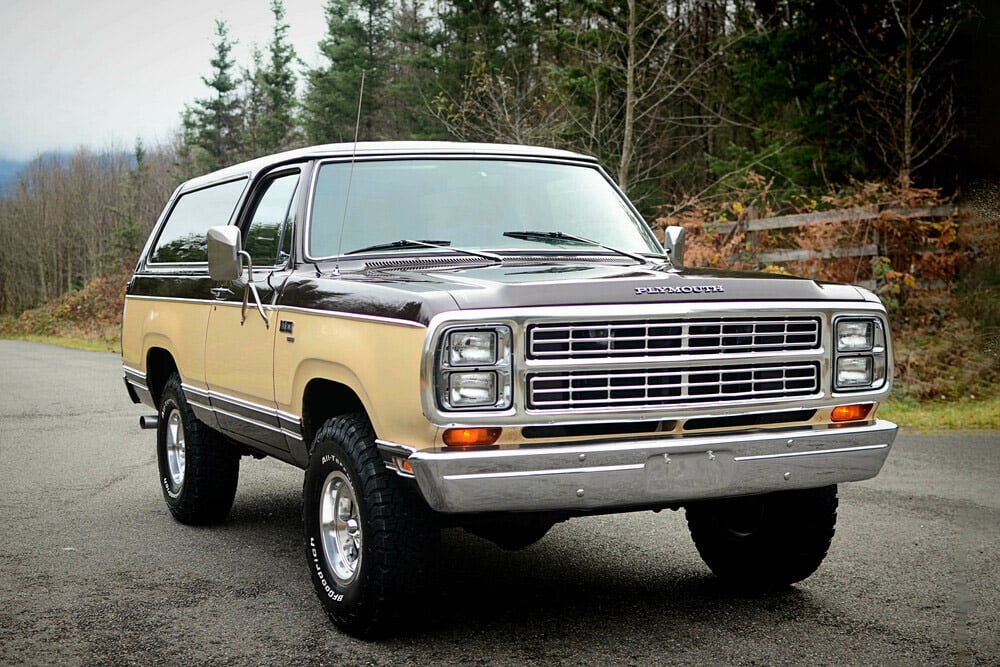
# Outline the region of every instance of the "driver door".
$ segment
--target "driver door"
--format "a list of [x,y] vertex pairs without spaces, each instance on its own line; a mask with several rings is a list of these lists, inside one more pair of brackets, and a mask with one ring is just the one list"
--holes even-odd
[[261,315],[252,294],[248,295],[247,308],[243,307],[249,273],[246,269],[238,280],[217,282],[212,290],[215,299],[209,318],[205,349],[206,375],[211,404],[217,416],[220,428],[238,439],[261,445],[263,449],[287,451],[287,445],[280,429],[274,397],[273,370],[274,345],[278,331],[278,324],[272,306],[289,270],[289,258],[300,171],[294,168],[267,177],[257,187],[251,198],[250,214],[242,219],[244,248],[253,261],[252,278],[258,291],[266,320]]

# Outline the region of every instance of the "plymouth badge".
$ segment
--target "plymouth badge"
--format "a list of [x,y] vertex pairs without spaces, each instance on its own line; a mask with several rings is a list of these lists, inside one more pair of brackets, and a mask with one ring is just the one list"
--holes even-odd
[[723,285],[684,285],[682,286],[660,286],[638,287],[634,288],[636,295],[651,294],[689,294],[712,293],[720,293],[725,291]]

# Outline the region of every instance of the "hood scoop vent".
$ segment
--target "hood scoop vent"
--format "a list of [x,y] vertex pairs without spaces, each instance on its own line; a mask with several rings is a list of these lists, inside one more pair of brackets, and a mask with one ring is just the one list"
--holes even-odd
[[410,258],[375,260],[367,261],[365,265],[366,269],[375,271],[386,270],[422,270],[432,268],[455,268],[490,263],[486,259],[473,256],[457,255],[450,255],[446,257],[432,257]]
[[[454,254],[445,256],[422,257],[370,260],[365,262],[365,268],[370,271],[417,270],[462,268],[481,265],[489,261],[478,257]],[[589,255],[524,255],[504,256],[503,266],[528,266],[557,263],[578,263],[622,266],[630,264],[629,259],[616,256]]]

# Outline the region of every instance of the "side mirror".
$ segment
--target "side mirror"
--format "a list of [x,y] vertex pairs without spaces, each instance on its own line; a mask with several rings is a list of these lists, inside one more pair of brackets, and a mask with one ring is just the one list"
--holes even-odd
[[241,244],[241,234],[239,228],[234,226],[216,226],[210,228],[207,233],[207,241],[209,272],[212,279],[218,281],[226,281],[238,279],[242,274],[242,268],[239,255]]
[[675,268],[679,268],[683,266],[684,249],[685,241],[685,228],[678,226],[669,226],[665,228],[665,244],[670,255],[671,263]]

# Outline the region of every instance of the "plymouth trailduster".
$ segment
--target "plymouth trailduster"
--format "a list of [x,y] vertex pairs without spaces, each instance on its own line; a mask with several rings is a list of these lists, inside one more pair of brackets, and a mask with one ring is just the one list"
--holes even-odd
[[886,458],[898,428],[875,414],[889,392],[893,373],[889,326],[880,299],[863,288],[781,276],[684,268],[682,229],[668,228],[662,243],[594,159],[565,151],[519,146],[402,142],[318,146],[257,159],[190,180],[176,189],[152,232],[128,286],[123,318],[122,351],[125,384],[132,399],[156,409],[141,425],[155,429],[160,485],[169,510],[182,523],[222,522],[233,504],[241,456],[271,456],[303,469],[304,549],[315,591],[335,624],[359,636],[387,631],[405,600],[429,581],[439,529],[460,526],[509,550],[529,546],[558,521],[591,514],[685,508],[694,544],[712,571],[732,583],[758,587],[788,586],[813,574],[827,553],[836,521],[837,484],[874,477]]

